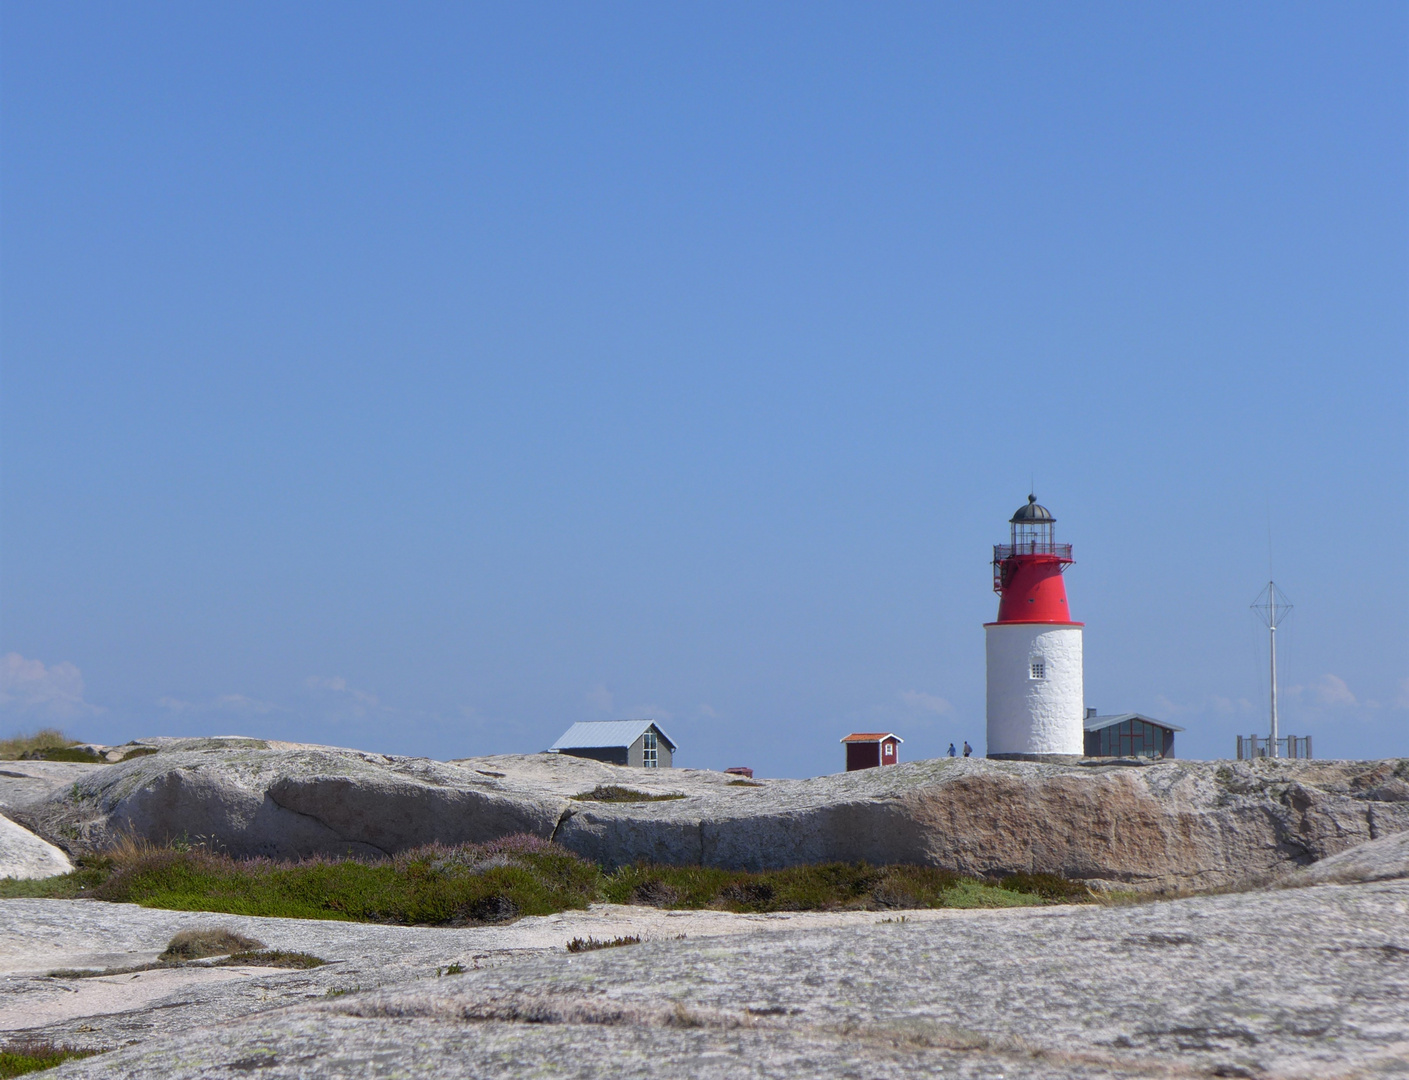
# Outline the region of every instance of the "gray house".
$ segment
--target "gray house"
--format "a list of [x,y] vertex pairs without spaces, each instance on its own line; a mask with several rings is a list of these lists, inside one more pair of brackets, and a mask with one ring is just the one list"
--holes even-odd
[[626,766],[652,768],[670,768],[676,744],[650,719],[641,720],[577,722],[546,751],[570,755]]
[[1112,715],[1097,715],[1095,708],[1088,708],[1084,723],[1084,754],[1089,757],[1124,757],[1175,758],[1174,745],[1175,733],[1185,729],[1135,712]]

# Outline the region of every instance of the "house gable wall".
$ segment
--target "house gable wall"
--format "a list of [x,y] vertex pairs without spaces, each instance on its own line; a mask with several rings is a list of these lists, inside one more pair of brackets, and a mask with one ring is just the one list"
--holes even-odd
[[[649,730],[655,730],[657,735],[657,768],[672,768],[672,754],[668,744],[657,728],[653,725]],[[627,750],[627,757],[626,764],[633,767],[644,767],[644,746],[645,732],[640,736]]]

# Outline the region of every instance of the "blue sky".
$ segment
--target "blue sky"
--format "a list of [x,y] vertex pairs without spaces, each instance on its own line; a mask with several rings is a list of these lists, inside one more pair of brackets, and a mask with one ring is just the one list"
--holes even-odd
[[1402,5],[95,5],[9,3],[0,9],[0,719],[7,731],[55,722],[88,739],[237,732],[442,757],[542,749],[573,721],[654,715],[682,746],[676,763],[803,776],[841,768],[839,737],[854,729],[895,729],[913,760],[966,738],[983,752],[983,629],[997,609],[987,560],[1032,483],[1076,551],[1067,589],[1086,630],[1087,702],[1106,712],[1139,710],[1184,726],[1180,756],[1229,757],[1235,734],[1265,730],[1266,644],[1249,606],[1272,571],[1296,607],[1280,638],[1285,731],[1314,735],[1318,757],[1409,754],[1409,218],[1409,10]]

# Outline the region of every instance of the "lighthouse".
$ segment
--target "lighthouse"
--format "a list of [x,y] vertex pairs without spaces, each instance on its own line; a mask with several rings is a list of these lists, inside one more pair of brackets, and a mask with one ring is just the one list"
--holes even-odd
[[1032,496],[1010,519],[1010,543],[993,546],[994,589],[1000,597],[997,621],[986,624],[987,684],[987,755],[991,758],[1037,758],[1083,754],[1084,687],[1083,682],[1083,624],[1071,620],[1062,574],[1073,561],[1070,544],[1056,544],[1054,534],[1055,517]]

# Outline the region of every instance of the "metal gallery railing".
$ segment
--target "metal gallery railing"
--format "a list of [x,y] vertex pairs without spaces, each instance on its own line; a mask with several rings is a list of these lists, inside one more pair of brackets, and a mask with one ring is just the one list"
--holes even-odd
[[[1249,736],[1237,736],[1237,760],[1251,760],[1272,757],[1272,740],[1267,736],[1251,735]],[[1299,737],[1293,735],[1276,739],[1276,756],[1289,759],[1309,759],[1313,757],[1311,736]]]
[[1072,544],[1036,541],[1013,544],[994,545],[994,561],[999,564],[1009,558],[1020,555],[1050,555],[1066,560],[1071,560]]

